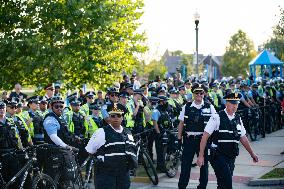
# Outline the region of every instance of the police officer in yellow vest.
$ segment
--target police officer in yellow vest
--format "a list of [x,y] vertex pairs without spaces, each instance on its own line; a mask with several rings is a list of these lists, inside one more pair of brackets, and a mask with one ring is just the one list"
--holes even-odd
[[39,99],[39,109],[37,110],[38,114],[39,114],[44,118],[47,113],[49,113],[47,106],[47,102],[48,103],[46,98],[44,96],[40,96]]
[[89,105],[94,102],[94,100],[95,92],[91,91],[88,91],[85,95],[87,102],[86,104],[82,105],[80,109],[84,114],[84,116],[86,116],[90,115],[90,112]]
[[86,121],[86,138],[90,138],[93,134],[98,128],[102,128],[103,127],[103,123],[102,116],[100,112],[101,108],[98,104],[94,103],[93,103],[91,104],[90,105],[90,109],[92,113],[91,115],[87,116]]
[[74,135],[82,139],[83,138],[85,137],[86,133],[86,125],[85,118],[84,114],[80,109],[81,102],[79,101],[75,98],[70,101],[71,108],[72,109],[64,114],[64,118],[68,125],[69,130],[70,132],[76,134]]
[[214,83],[210,84],[211,91],[210,89],[209,95],[213,102],[213,105],[217,112],[218,111],[219,111],[221,107],[221,99],[218,93],[218,88],[217,83]]
[[31,136],[30,136],[28,127],[25,122],[23,118],[20,116],[16,114],[16,111],[18,103],[16,99],[12,98],[8,98],[6,101],[6,108],[7,112],[6,113],[6,117],[9,118],[13,119],[14,122],[17,127],[18,131],[19,131],[19,135],[21,138],[22,143],[24,147],[29,146],[27,145],[32,145],[32,141]]
[[[2,164],[1,175],[2,173],[2,178],[6,181],[10,180],[18,170],[15,170],[15,160],[12,154],[7,153],[16,149],[20,149],[22,148],[22,144],[17,127],[12,118],[10,118],[6,117],[6,104],[2,101],[0,101],[0,161]],[[5,156],[2,154],[6,154]]]

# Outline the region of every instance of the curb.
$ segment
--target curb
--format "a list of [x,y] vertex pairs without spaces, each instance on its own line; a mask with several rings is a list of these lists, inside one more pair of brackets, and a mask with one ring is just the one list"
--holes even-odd
[[256,179],[249,181],[248,185],[251,186],[271,186],[280,185],[284,185],[284,179],[282,178],[277,178],[273,179]]
[[144,183],[151,183],[150,179],[147,177],[137,176],[133,178],[132,177],[131,182]]

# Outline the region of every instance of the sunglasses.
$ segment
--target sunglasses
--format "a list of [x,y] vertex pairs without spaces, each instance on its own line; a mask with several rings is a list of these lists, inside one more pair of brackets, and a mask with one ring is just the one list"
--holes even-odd
[[195,92],[197,93],[193,93],[196,95],[204,95],[204,92]]
[[115,117],[120,118],[123,116],[120,114],[111,114],[110,117],[113,118],[117,118]]
[[62,105],[54,105],[55,110],[56,109],[60,109],[58,108],[63,109],[64,106]]
[[117,94],[113,94],[109,95],[112,97],[119,96]]
[[16,109],[18,107],[14,106],[6,106],[12,109]]

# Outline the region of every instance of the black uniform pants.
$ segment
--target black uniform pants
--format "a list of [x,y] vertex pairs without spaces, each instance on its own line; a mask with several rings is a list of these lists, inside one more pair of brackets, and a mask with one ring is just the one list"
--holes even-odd
[[130,179],[129,172],[127,172],[118,176],[114,176],[109,174],[99,173],[100,174],[95,174],[95,188],[98,189],[129,189],[130,187]]
[[[187,187],[190,177],[191,167],[193,159],[195,154],[199,156],[199,153],[201,137],[192,137],[194,136],[187,137],[187,136],[183,138],[183,150],[181,164],[181,171],[178,185],[179,189],[184,189]],[[199,184],[197,188],[198,189],[205,189],[207,185],[208,181],[208,149],[206,146],[204,154],[204,164],[200,169],[200,173]]]
[[163,143],[162,134],[157,134],[156,132],[155,145],[157,157],[157,169],[162,170],[166,169],[165,168],[165,160],[163,155],[164,151],[163,153],[164,146]]
[[210,158],[210,162],[214,170],[215,174],[217,178],[217,189],[232,189],[232,178],[235,165],[234,166],[235,160],[235,158],[230,158],[226,156],[219,153],[213,158]]

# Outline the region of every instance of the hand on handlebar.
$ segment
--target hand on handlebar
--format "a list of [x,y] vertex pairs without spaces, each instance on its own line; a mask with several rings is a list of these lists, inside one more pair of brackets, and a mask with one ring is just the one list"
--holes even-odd
[[65,148],[68,150],[75,152],[78,152],[79,150],[80,149],[67,145]]

